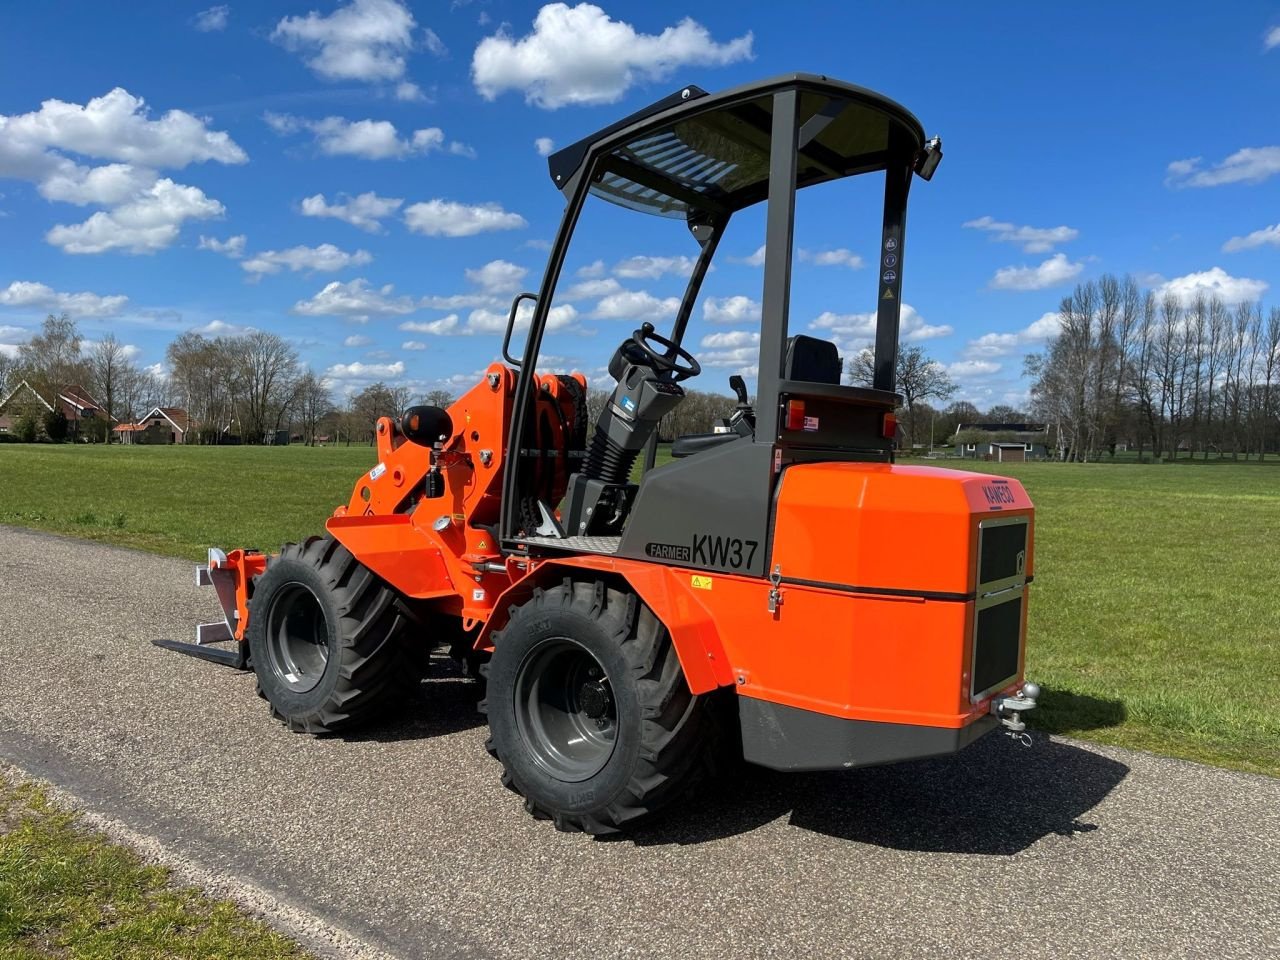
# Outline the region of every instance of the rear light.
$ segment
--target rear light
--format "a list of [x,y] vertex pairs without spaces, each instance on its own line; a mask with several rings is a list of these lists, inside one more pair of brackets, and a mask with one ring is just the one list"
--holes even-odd
[[803,430],[805,423],[805,404],[803,400],[792,399],[787,402],[786,413],[786,428],[790,430]]
[[882,423],[882,437],[885,439],[895,439],[897,428],[897,421],[895,413],[886,413],[883,418]]

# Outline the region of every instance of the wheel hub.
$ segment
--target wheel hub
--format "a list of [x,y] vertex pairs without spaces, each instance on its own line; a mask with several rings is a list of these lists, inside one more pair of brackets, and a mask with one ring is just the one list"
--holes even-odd
[[585,646],[568,637],[553,637],[544,641],[528,653],[518,668],[514,693],[515,720],[530,756],[542,769],[555,778],[567,782],[581,782],[589,779],[605,767],[613,753],[618,734],[618,714],[611,687],[601,664]]
[[582,710],[588,717],[594,720],[598,720],[604,717],[611,703],[610,693],[602,681],[588,681],[579,688],[578,695],[578,700]]

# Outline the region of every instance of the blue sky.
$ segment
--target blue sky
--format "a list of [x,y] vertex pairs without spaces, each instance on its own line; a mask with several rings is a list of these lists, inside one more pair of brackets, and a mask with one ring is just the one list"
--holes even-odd
[[[904,269],[904,335],[950,367],[964,397],[983,405],[1022,399],[1021,358],[1053,331],[1052,312],[1074,283],[1106,272],[1133,273],[1148,288],[1280,301],[1280,3],[1190,4],[708,3],[692,16],[665,4],[545,5],[479,0],[428,3],[391,0],[94,4],[49,1],[0,8],[0,351],[12,352],[48,312],[71,312],[89,339],[113,330],[143,365],[163,365],[165,344],[182,329],[232,333],[250,327],[284,334],[340,394],[381,379],[461,389],[496,355],[511,293],[536,286],[562,207],[540,150],[569,143],[690,82],[712,90],[792,70],[827,73],[897,98],[944,140],[945,159],[934,181],[914,186]],[[597,378],[617,341],[643,319],[669,325],[693,243],[679,223],[617,211],[597,201],[584,218],[545,346],[550,366],[578,368]],[[800,195],[791,328],[835,338],[846,354],[865,344],[876,279],[866,265],[876,247],[880,182],[865,177]],[[752,258],[763,238],[761,210],[738,216],[725,239],[687,340],[707,368],[696,387],[725,391],[728,374],[750,368],[762,275]]]

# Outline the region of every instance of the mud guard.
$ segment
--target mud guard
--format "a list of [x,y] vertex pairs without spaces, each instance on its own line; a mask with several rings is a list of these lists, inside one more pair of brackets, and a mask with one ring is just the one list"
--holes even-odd
[[508,609],[528,599],[536,588],[547,587],[568,575],[585,571],[618,577],[627,583],[669,630],[690,691],[697,695],[734,683],[732,669],[713,620],[690,585],[689,574],[654,564],[599,556],[582,556],[543,561],[527,576],[515,583],[498,597],[492,614],[477,637],[475,645],[476,650],[492,650],[492,633],[506,622]]

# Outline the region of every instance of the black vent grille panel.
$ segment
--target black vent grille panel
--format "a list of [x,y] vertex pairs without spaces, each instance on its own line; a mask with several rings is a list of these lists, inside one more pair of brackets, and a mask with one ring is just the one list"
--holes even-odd
[[983,524],[981,528],[978,584],[982,586],[1023,576],[1025,568],[1028,526],[1026,522],[998,524]]
[[979,698],[1017,676],[1021,649],[1022,596],[1019,592],[1009,600],[977,610],[972,671],[972,690],[974,698]]

